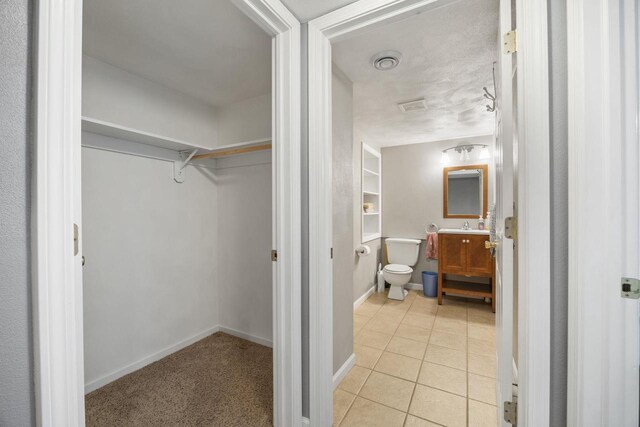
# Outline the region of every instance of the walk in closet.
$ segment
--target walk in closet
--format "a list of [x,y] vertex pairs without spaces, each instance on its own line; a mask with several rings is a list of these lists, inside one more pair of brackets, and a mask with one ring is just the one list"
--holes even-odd
[[229,0],[193,0],[183,1],[84,0],[83,15],[82,146],[84,354],[86,425],[270,425],[272,414],[272,219],[271,38]]

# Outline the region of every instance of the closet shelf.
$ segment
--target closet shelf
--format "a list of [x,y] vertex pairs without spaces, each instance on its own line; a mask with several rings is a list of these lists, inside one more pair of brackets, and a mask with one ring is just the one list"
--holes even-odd
[[364,191],[363,190],[363,194],[366,195],[375,196],[379,196],[379,193],[378,192]]
[[371,170],[364,168],[363,167],[363,171],[365,175],[377,176],[381,175],[380,174]]
[[271,149],[271,138],[266,138],[221,146],[213,148],[165,137],[88,117],[82,117],[82,130],[88,132],[114,138],[82,145],[89,147],[110,151],[163,160],[172,161],[174,165],[174,180],[179,183],[184,183],[186,167],[193,161],[226,157],[247,153]]
[[106,136],[147,145],[178,151],[191,150],[196,149],[209,151],[209,148],[199,145],[167,137],[158,135],[108,122],[88,117],[82,117],[82,130],[93,133]]
[[193,156],[193,160],[224,157],[251,152],[270,149],[271,147],[271,138],[267,138],[225,145],[213,148],[168,137],[162,136],[139,130],[88,117],[82,117],[82,130],[85,131],[126,141],[160,148],[180,152],[187,151],[191,153],[195,150],[198,152]]

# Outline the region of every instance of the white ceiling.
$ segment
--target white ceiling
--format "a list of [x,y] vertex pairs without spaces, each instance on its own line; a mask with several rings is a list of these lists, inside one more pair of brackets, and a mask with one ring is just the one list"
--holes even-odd
[[[490,134],[494,131],[494,115],[486,111],[482,87],[486,86],[494,93],[492,78],[492,63],[498,59],[498,0],[461,0],[455,3],[392,23],[351,39],[333,45],[333,61],[354,83],[354,125],[364,141],[377,146],[389,146]],[[371,64],[371,57],[379,52],[394,49],[403,54],[402,64],[392,71],[377,71]],[[427,111],[402,113],[396,103],[419,99],[426,99]]]
[[337,9],[348,4],[355,2],[357,0],[281,0],[285,5],[301,22],[305,22]]
[[85,54],[177,90],[214,106],[218,106],[268,93],[271,89],[271,38],[228,0],[84,0],[83,50]]

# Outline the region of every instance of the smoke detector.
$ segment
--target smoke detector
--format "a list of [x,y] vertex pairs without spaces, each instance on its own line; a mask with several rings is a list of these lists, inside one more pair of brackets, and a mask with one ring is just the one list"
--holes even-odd
[[375,55],[372,59],[372,63],[374,67],[378,70],[383,71],[387,71],[396,68],[400,63],[403,55],[399,52],[390,50],[392,51],[387,51],[381,52]]
[[410,112],[425,111],[427,108],[426,102],[424,98],[416,100],[397,104],[399,108],[402,112]]

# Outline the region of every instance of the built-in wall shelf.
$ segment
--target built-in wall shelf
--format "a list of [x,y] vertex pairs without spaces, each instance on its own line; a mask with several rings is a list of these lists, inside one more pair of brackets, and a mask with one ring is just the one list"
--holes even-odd
[[363,234],[362,239],[362,243],[364,243],[381,238],[381,234],[379,233],[372,233],[368,234]]
[[[377,239],[381,237],[381,216],[382,208],[381,203],[382,199],[381,194],[381,156],[379,152],[363,143],[362,146],[362,179],[361,198],[362,202],[361,207],[361,231],[363,243]],[[369,209],[365,209],[368,205]]]

